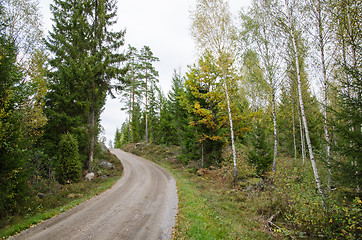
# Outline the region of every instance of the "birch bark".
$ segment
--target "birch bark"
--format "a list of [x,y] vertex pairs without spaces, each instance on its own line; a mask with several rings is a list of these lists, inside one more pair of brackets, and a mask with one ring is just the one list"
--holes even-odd
[[323,195],[321,184],[313,152],[313,150],[309,134],[308,125],[304,109],[302,90],[301,75],[299,63],[299,51],[296,40],[295,26],[293,17],[293,11],[292,7],[287,0],[285,0],[286,5],[288,13],[287,15],[289,28],[289,31],[292,42],[294,52],[295,56],[295,62],[297,73],[298,87],[300,107],[305,133],[305,135],[308,147],[311,162],[317,187],[318,190],[321,195]]

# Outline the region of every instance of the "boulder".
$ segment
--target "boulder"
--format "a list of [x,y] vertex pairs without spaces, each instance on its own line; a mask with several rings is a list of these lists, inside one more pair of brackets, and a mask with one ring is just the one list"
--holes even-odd
[[107,152],[108,150],[108,149],[104,143],[102,142],[98,143],[100,144],[101,150],[103,152]]
[[144,147],[145,145],[145,143],[136,143],[135,145],[135,149],[136,148]]
[[39,193],[41,192],[37,193],[37,196],[41,199],[43,199],[47,196],[43,193]]
[[90,173],[89,173],[85,176],[85,180],[92,181],[92,180],[95,176],[96,175],[92,172]]
[[99,165],[101,168],[109,170],[114,169],[114,167],[112,163],[106,161],[102,161]]

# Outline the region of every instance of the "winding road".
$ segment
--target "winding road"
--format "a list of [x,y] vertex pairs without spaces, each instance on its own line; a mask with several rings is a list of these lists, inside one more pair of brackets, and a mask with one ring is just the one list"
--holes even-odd
[[170,239],[172,234],[172,229],[174,225],[177,212],[177,193],[175,180],[166,170],[151,162],[131,154],[118,149],[111,149],[111,152],[121,160],[124,167],[124,174],[120,180],[110,189],[100,195],[85,202],[72,209],[20,233],[10,239],[35,239],[40,240],[67,239],[143,239]]

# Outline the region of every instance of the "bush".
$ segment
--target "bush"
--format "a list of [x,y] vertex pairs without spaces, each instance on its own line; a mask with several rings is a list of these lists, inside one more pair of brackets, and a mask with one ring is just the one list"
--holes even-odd
[[262,129],[262,127],[259,127],[254,129],[254,130],[251,135],[250,133],[249,139],[250,151],[249,149],[248,157],[249,163],[256,167],[256,173],[260,176],[264,174],[265,172],[269,171],[271,166],[273,162],[273,157],[272,152],[270,148],[270,144],[267,142],[265,133],[265,129]]
[[79,182],[81,177],[81,173],[82,167],[81,161],[79,157],[78,143],[76,139],[74,138],[72,134],[68,133],[63,135],[62,136],[59,145],[59,157],[57,163],[56,172],[57,180],[62,184],[69,182]]
[[286,234],[296,237],[301,236],[313,238],[334,239],[358,239],[362,232],[362,201],[358,197],[353,200],[346,198],[341,199],[338,194],[330,192],[325,196],[321,196],[316,189],[312,170],[309,164],[304,167],[296,165],[291,159],[280,159],[277,171],[272,175],[274,182],[273,198],[277,200],[277,207],[274,211],[280,213],[278,223],[281,228],[275,230],[281,230]]

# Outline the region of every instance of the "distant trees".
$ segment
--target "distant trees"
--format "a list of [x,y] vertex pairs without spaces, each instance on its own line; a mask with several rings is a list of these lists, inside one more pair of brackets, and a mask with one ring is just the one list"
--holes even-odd
[[[128,71],[125,77],[126,81],[130,83],[126,88],[121,99],[125,105],[122,109],[127,110],[128,114],[128,142],[136,142],[144,138],[146,142],[148,142],[150,133],[149,132],[149,113],[151,113],[151,117],[155,117],[155,105],[159,96],[158,88],[156,84],[158,81],[158,73],[154,66],[154,63],[160,60],[154,56],[149,46],[143,46],[140,51],[136,47],[129,46],[126,56],[127,56],[127,63]],[[140,129],[143,124],[145,129]],[[143,117],[142,109],[144,109],[144,115]],[[141,123],[142,119],[145,123]]]

